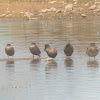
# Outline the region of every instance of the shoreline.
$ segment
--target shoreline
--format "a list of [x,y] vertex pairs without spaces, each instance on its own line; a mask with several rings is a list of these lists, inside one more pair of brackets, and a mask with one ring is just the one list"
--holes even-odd
[[67,20],[71,20],[69,21],[73,20],[74,22],[74,18],[76,20],[95,20],[93,19],[99,20],[100,19],[100,15],[96,16],[98,15],[88,15],[88,16],[84,18],[80,15],[66,15],[68,16],[60,17],[59,19],[59,16],[51,17],[43,17],[45,18],[36,17],[29,19],[26,17],[10,17],[0,18],[0,21],[29,21],[42,20],[64,20],[62,19]]
[[4,2],[0,2],[0,20],[29,20],[46,19],[65,19],[67,18],[78,17],[76,16],[84,18],[94,16],[95,18],[95,16],[99,17],[100,15],[100,4],[96,5],[95,3],[84,2],[81,4],[78,3],[77,0],[74,0],[76,1],[70,3],[62,1],[56,2],[58,1],[52,1],[50,4],[50,1],[46,3],[42,2],[43,3],[37,2],[32,3],[30,2],[9,2],[11,3]]

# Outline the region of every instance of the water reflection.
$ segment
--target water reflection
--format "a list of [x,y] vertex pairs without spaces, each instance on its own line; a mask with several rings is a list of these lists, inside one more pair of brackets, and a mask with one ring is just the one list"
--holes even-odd
[[46,61],[47,65],[46,63],[45,72],[47,81],[49,79],[55,79],[57,74],[57,66],[58,66],[56,62],[53,60],[51,61]]
[[7,61],[6,63],[6,67],[14,67],[15,62],[12,60],[11,61]]
[[57,63],[53,60],[51,61],[46,61],[47,65],[46,69],[56,69],[57,67]]
[[34,70],[32,71],[37,70],[35,71],[39,70],[37,69],[40,65],[40,59],[37,58],[30,61],[30,63],[31,70]]
[[73,64],[73,60],[70,58],[66,58],[64,62],[65,66],[68,67],[73,67],[74,65]]
[[90,60],[92,61],[88,61],[87,64],[88,67],[99,67],[99,62],[98,61]]
[[14,75],[15,71],[15,63],[12,59],[11,61],[7,61],[6,64],[6,73],[8,79],[9,77]]
[[40,59],[34,59],[30,61],[31,66],[32,65],[35,65],[39,63],[40,61]]

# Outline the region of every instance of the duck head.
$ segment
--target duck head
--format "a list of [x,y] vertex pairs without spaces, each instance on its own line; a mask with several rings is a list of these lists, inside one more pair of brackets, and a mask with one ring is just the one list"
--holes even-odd
[[70,47],[71,45],[69,42],[66,46],[66,47]]
[[90,46],[91,49],[94,50],[96,49],[96,47],[95,43],[91,43]]
[[36,43],[33,42],[30,44],[36,46]]
[[51,47],[47,44],[45,44],[45,49],[44,50],[45,52],[47,48],[49,48]]
[[95,43],[91,43],[90,46],[95,46]]
[[7,46],[11,46],[11,44],[7,44]]

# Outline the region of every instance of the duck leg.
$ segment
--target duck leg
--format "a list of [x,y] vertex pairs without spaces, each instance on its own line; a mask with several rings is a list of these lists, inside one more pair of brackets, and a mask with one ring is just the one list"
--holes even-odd
[[39,54],[39,59],[41,57]]
[[90,55],[89,57],[89,62],[90,60]]
[[12,60],[13,58],[15,56],[12,56]]
[[68,57],[69,56],[66,56],[66,60]]
[[95,55],[94,57],[94,62],[95,60]]

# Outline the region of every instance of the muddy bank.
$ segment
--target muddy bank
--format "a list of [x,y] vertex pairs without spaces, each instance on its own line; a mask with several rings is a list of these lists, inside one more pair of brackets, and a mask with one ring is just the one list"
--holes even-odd
[[72,17],[77,17],[77,16],[85,18],[91,16],[100,16],[100,2],[96,1],[96,2],[89,1],[91,2],[85,2],[87,1],[80,3],[79,1],[75,0],[74,0],[70,2],[60,1],[56,1],[40,2],[7,2],[9,3],[5,2],[0,2],[0,18],[1,20],[10,19],[8,20],[15,19],[13,20],[20,19],[27,20],[44,19],[53,19],[57,18],[61,19]]

